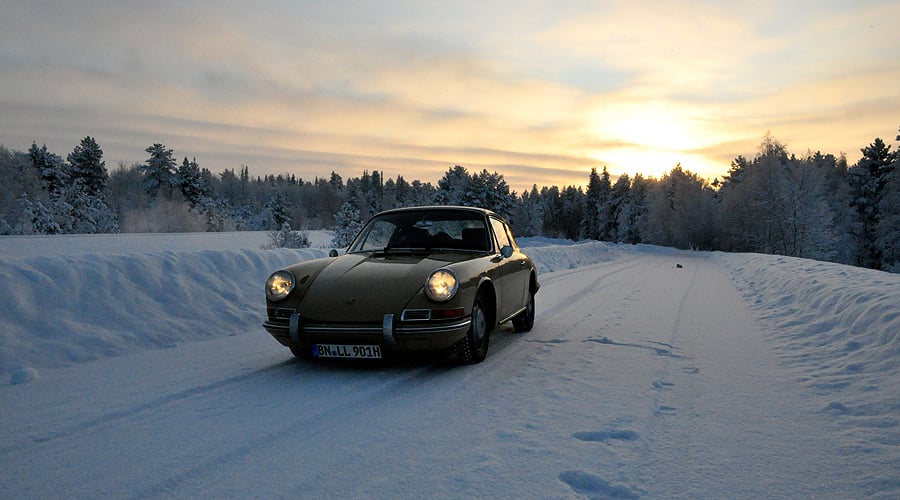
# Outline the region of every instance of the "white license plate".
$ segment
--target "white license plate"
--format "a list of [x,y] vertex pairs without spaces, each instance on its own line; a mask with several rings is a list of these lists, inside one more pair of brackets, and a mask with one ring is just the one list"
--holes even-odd
[[376,345],[347,345],[325,344],[313,344],[313,356],[321,358],[353,358],[380,359],[382,355],[380,346]]

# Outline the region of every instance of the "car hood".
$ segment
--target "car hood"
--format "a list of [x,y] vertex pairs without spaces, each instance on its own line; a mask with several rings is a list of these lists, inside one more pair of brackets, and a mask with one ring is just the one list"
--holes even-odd
[[441,253],[436,255],[348,254],[336,258],[320,272],[301,299],[298,309],[303,319],[313,322],[381,322],[385,314],[392,313],[398,315],[413,296],[421,290],[431,271],[472,257],[464,254]]

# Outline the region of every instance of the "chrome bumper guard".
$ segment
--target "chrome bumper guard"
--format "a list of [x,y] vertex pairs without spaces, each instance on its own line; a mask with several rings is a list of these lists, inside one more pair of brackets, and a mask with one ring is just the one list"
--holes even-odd
[[469,327],[471,319],[467,318],[451,323],[445,323],[437,325],[430,325],[400,326],[395,324],[394,314],[386,314],[383,318],[381,327],[373,326],[341,325],[300,325],[300,314],[295,312],[291,315],[288,329],[292,341],[301,345],[301,332],[314,333],[350,333],[373,334],[381,333],[387,346],[397,344],[396,334],[420,334],[443,333]]

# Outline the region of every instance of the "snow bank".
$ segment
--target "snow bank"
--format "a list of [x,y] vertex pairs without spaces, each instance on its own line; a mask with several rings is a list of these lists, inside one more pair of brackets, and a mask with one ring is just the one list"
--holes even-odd
[[900,275],[824,262],[786,257],[745,254],[726,256],[742,292],[763,319],[773,325],[773,339],[788,358],[815,372],[815,378],[836,381],[859,374],[895,370],[900,366]]
[[603,242],[595,241],[576,243],[568,241],[562,244],[553,244],[544,239],[537,239],[536,246],[531,246],[532,238],[523,238],[519,243],[527,254],[534,260],[539,272],[551,272],[564,269],[570,269],[612,260],[622,252],[622,247]]
[[[729,268],[737,285],[768,331],[768,340],[787,362],[797,369],[797,378],[819,397],[819,411],[830,416],[840,437],[841,453],[849,459],[861,453],[892,457],[895,465],[900,439],[900,393],[896,387],[900,376],[900,275],[830,263],[786,257],[749,254],[729,255],[719,254],[720,260]],[[890,474],[874,481],[875,491],[900,489],[900,478]]]
[[[270,241],[270,233],[265,231],[238,231],[240,232],[194,233],[126,233],[113,235],[103,234],[0,236],[0,260],[27,258],[42,256],[70,256],[88,254],[95,255],[99,254],[108,255],[143,254],[173,250],[180,251],[223,250],[246,249],[259,250]],[[307,231],[311,248],[330,248],[332,231]]]
[[0,372],[8,373],[21,367],[53,367],[142,349],[172,346],[179,342],[201,339],[259,328],[264,312],[260,301],[264,281],[272,270],[295,261],[326,256],[325,249],[279,250],[244,250],[170,251],[128,255],[83,254],[72,256],[45,256],[1,262],[0,271],[5,288],[0,294]]

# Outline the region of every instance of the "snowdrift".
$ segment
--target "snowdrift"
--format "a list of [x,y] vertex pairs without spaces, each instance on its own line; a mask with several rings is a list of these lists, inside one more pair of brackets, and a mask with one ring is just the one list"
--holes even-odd
[[250,331],[262,323],[262,285],[270,271],[295,261],[326,256],[326,250],[243,250],[173,251],[131,255],[107,255],[49,256],[2,263],[0,273],[6,286],[0,297],[0,307],[5,312],[0,324],[0,371],[8,372],[23,366],[45,368],[121,354],[138,349],[163,348],[181,342]]
[[[786,257],[749,254],[723,255],[717,256],[731,271],[738,288],[765,325],[769,342],[789,365],[797,370],[796,376],[820,401],[820,411],[830,416],[841,454],[850,464],[856,463],[860,453],[870,456],[892,457],[895,464],[900,442],[900,392],[896,389],[900,376],[900,275],[816,261]],[[894,475],[871,482],[872,493],[900,491],[900,479]]]

